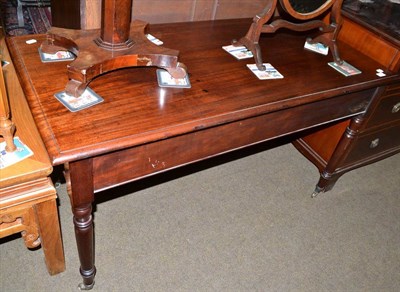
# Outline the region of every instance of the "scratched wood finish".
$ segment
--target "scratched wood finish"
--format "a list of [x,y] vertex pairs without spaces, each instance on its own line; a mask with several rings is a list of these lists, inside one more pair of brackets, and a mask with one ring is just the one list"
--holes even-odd
[[[155,68],[136,68],[120,70],[99,77],[88,85],[104,98],[104,102],[95,106],[76,113],[71,113],[52,96],[57,92],[63,91],[67,78],[65,67],[66,63],[42,63],[37,54],[38,44],[29,45],[25,43],[29,36],[10,39],[10,43],[26,94],[51,158],[55,165],[157,140],[265,113],[321,100],[342,94],[365,89],[380,84],[396,80],[397,76],[378,77],[374,74],[378,64],[371,60],[364,62],[356,51],[343,49],[346,60],[363,71],[363,74],[345,78],[327,65],[330,58],[303,50],[305,36],[296,37],[284,33],[262,38],[261,46],[266,50],[266,61],[270,62],[286,77],[280,80],[260,81],[246,67],[247,60],[238,61],[221,49],[223,45],[229,44],[232,39],[244,34],[252,20],[223,20],[215,22],[195,22],[182,24],[154,25],[150,26],[150,33],[164,41],[165,46],[174,46],[181,51],[181,60],[187,65],[192,89],[159,88],[157,84]],[[198,38],[207,31],[207,38]],[[308,81],[302,82],[305,73]],[[38,36],[38,43],[45,38]]]

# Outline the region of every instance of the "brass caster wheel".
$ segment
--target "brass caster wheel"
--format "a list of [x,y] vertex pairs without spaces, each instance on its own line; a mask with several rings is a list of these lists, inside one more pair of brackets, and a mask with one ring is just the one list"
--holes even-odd
[[319,192],[314,191],[311,196],[311,198],[316,198],[314,197],[318,196]]
[[317,186],[316,187],[314,191],[311,196],[311,198],[315,198],[319,194],[322,192],[324,192],[324,189]]
[[95,282],[93,280],[93,283],[89,285],[83,284],[85,283],[81,283],[78,285],[78,289],[82,291],[85,290],[91,290],[94,286]]

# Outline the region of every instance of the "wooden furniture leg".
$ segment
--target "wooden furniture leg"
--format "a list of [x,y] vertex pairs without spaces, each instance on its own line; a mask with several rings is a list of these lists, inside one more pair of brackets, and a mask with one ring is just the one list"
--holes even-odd
[[51,200],[40,203],[34,206],[35,211],[37,220],[38,221],[41,243],[45,257],[45,262],[48,270],[51,275],[54,275],[61,272],[65,270],[65,265],[64,256],[61,233],[58,222],[58,214],[57,205],[55,200]]
[[318,182],[312,195],[313,198],[317,196],[320,192],[326,192],[332,189],[338,180],[345,172],[337,171],[339,165],[341,165],[348,155],[347,151],[353,147],[354,143],[353,142],[356,138],[361,128],[364,118],[362,114],[353,118],[350,122],[338,143],[336,147],[337,151],[335,151],[326,165],[326,167],[320,171],[320,177]]
[[82,161],[72,162],[65,165],[65,176],[67,184],[68,193],[70,197],[72,209],[74,216],[73,220],[75,228],[75,233],[80,263],[80,273],[84,281],[78,286],[80,290],[89,290],[93,288],[96,269],[94,263],[94,235],[92,211],[92,204],[94,200],[93,175],[92,168],[92,159],[87,159]]

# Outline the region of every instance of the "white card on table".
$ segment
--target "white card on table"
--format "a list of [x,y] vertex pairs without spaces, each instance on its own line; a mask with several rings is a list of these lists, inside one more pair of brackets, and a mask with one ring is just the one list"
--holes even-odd
[[67,61],[74,60],[75,58],[74,54],[68,51],[58,51],[58,52],[54,54],[50,54],[42,52],[42,51],[39,47],[38,51],[42,62],[46,63],[47,62],[54,62]]
[[329,47],[325,46],[324,44],[318,43],[312,43],[314,44],[308,43],[306,40],[304,47],[304,48],[309,50],[323,55],[327,55],[329,51]]
[[347,77],[348,76],[356,75],[362,73],[360,70],[351,65],[344,61],[342,61],[342,64],[339,64],[335,62],[330,62],[327,64],[342,74]]
[[147,39],[154,43],[155,44],[159,46],[164,44],[163,43],[163,42],[157,38],[150,34],[146,34]]
[[29,157],[33,155],[33,151],[18,138],[20,137],[14,137],[14,143],[17,148],[16,150],[12,152],[8,152],[5,150],[6,146],[6,142],[1,142],[0,145],[0,169],[2,169],[6,167],[14,164],[23,160],[24,159]]
[[81,96],[77,97],[71,96],[67,94],[63,91],[63,92],[56,93],[55,96],[60,102],[72,112],[76,112],[81,110],[92,106],[102,102],[105,100],[98,95],[92,90],[88,87],[87,87]]
[[236,58],[240,60],[243,59],[252,58],[253,56],[252,52],[248,50],[245,46],[237,46],[229,45],[227,46],[223,46],[222,48],[227,52]]
[[257,68],[256,64],[247,64],[247,66],[260,80],[275,79],[280,79],[285,77],[278,71],[269,63],[265,63],[263,64],[266,68],[266,70],[265,71],[261,71]]
[[188,73],[184,78],[173,78],[168,71],[160,69],[157,69],[157,75],[158,83],[160,87],[184,88],[191,88],[191,85],[188,77]]

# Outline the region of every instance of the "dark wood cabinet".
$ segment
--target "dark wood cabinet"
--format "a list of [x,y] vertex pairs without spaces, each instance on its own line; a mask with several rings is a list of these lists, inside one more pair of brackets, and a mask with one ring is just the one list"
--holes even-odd
[[[400,152],[400,83],[377,88],[372,99],[364,113],[350,119],[346,119],[307,135],[293,142],[294,146],[319,168],[320,178],[314,191],[313,196],[331,189],[342,175],[351,170],[383,159]],[[356,12],[343,7],[344,23],[339,38],[341,42],[349,44],[354,48],[378,61],[382,65],[379,69],[386,71],[399,72],[400,64],[400,43],[396,35],[397,31],[389,28],[379,29],[372,23],[367,22],[366,19],[374,20],[372,13],[369,18],[358,6]],[[391,14],[399,13],[395,11]]]

